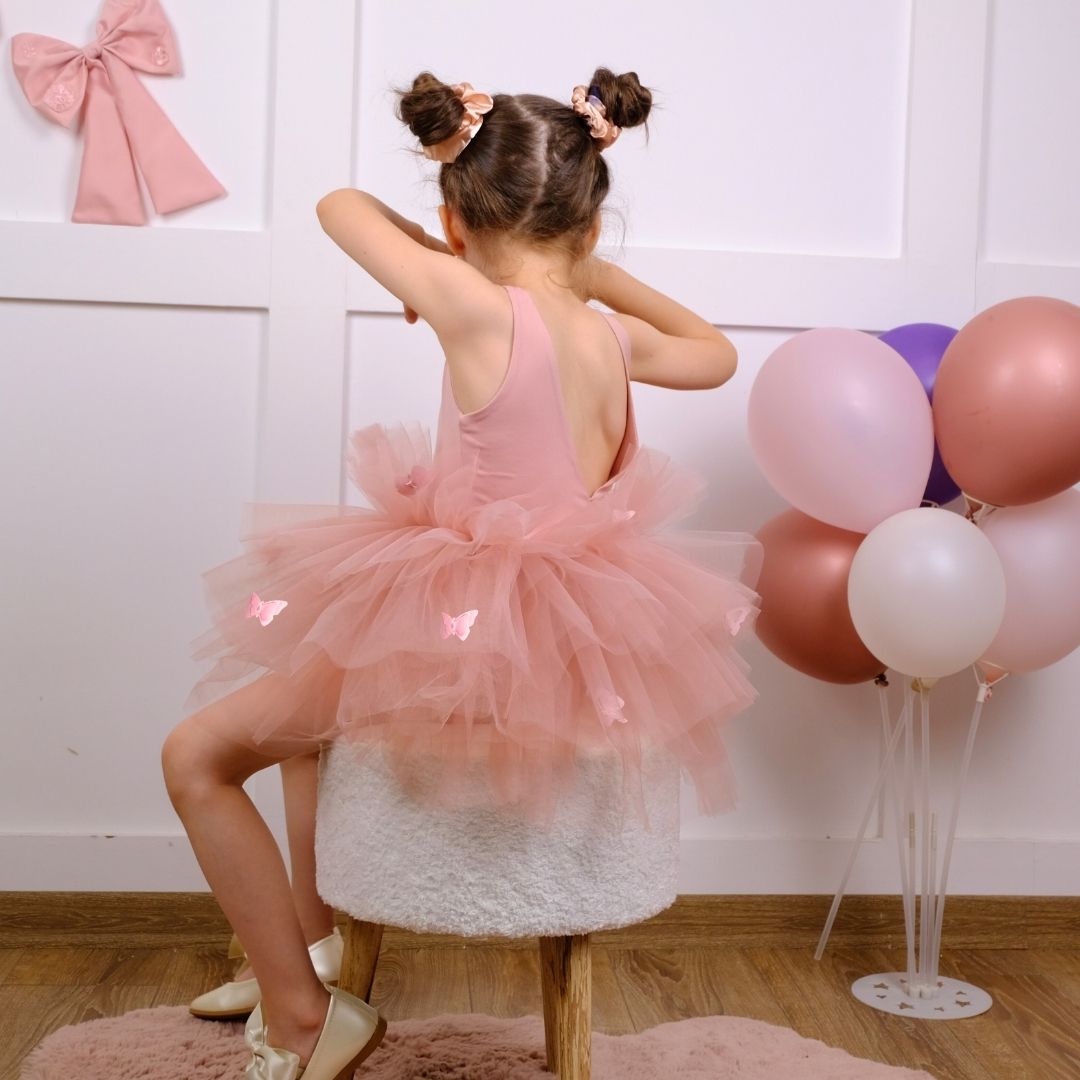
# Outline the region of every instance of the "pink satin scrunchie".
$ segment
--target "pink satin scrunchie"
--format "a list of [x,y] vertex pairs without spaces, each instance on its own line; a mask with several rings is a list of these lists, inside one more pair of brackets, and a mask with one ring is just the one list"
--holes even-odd
[[173,33],[158,0],[105,0],[97,26],[95,41],[81,48],[48,36],[22,32],[12,37],[12,61],[17,78],[29,102],[51,120],[70,129],[85,102],[84,150],[72,222],[145,225],[146,217],[135,170],[136,159],[157,213],[162,214],[199,204],[226,193],[131,70],[171,76],[182,72]]
[[589,87],[579,85],[574,87],[571,100],[574,111],[587,118],[592,138],[599,140],[600,150],[606,149],[617,139],[621,132],[621,128],[606,119],[606,109],[602,101],[594,95],[589,94]]
[[440,142],[422,147],[424,155],[433,160],[445,163],[453,162],[475,135],[481,126],[483,115],[490,111],[493,106],[493,100],[491,96],[481,91],[474,90],[468,81],[452,85],[452,90],[463,103],[465,110],[458,131]]

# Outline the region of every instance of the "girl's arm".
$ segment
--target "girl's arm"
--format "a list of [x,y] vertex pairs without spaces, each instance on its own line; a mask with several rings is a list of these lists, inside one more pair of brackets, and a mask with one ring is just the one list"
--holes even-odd
[[580,280],[579,294],[583,299],[596,298],[619,315],[631,339],[631,378],[636,381],[676,389],[701,389],[718,387],[732,377],[737,367],[737,350],[729,338],[705,320],[673,299],[635,278],[619,266],[590,255]]
[[445,243],[428,235],[418,223],[408,220],[369,193],[345,187],[331,192],[317,202],[316,211],[320,224],[335,243],[405,305],[407,319],[410,309],[428,322],[441,338],[453,337],[461,329],[475,329],[478,320],[500,316],[505,305],[500,289],[464,260],[454,257]]

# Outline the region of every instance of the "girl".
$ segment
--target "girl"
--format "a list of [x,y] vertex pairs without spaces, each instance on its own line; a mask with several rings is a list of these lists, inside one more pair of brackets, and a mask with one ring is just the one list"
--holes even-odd
[[[205,875],[247,953],[260,1002],[249,1020],[250,1080],[341,1080],[376,1047],[386,1023],[369,1004],[333,985],[332,912],[316,897],[311,851],[316,753],[335,738],[386,756],[405,785],[417,755],[439,754],[441,787],[414,795],[442,813],[481,802],[547,825],[586,753],[618,753],[623,767],[624,812],[644,815],[640,758],[645,744],[659,743],[677,754],[693,779],[702,813],[730,809],[735,791],[721,735],[726,722],[758,696],[733,640],[757,615],[761,545],[748,533],[662,529],[696,507],[704,479],[639,443],[629,380],[678,389],[717,388],[735,373],[736,353],[726,336],[678,303],[593,255],[610,178],[604,154],[626,128],[646,122],[653,98],[637,77],[600,68],[564,102],[533,94],[493,95],[422,72],[400,96],[399,115],[440,168],[442,243],[365,192],[342,188],[319,200],[317,217],[331,239],[404,303],[405,318],[431,324],[445,352],[436,446],[417,424],[370,425],[350,435],[348,471],[372,507],[253,504],[246,553],[203,575],[216,623],[195,645],[194,656],[217,659],[188,699],[197,709],[170,733],[163,748],[164,779]],[[254,771],[287,761],[286,788],[294,868],[292,888],[272,835],[241,786]],[[602,313],[587,303],[595,298],[618,314]]]

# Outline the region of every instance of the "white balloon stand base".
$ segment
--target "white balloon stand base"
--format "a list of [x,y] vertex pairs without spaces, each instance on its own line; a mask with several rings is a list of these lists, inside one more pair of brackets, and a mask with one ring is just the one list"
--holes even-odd
[[[879,973],[858,978],[850,987],[855,999],[880,1011],[922,1019],[955,1019],[984,1013],[993,1004],[990,994],[974,985],[938,974],[946,888],[961,799],[983,704],[991,695],[991,686],[976,675],[979,690],[957,776],[943,862],[938,875],[937,818],[930,804],[930,736],[928,692],[938,679],[917,678],[904,686],[905,703],[898,722],[892,727],[885,692],[888,681],[883,671],[875,680],[878,691],[885,750],[875,787],[868,803],[814,957],[821,958],[873,810],[889,781],[903,903],[907,957],[907,971]],[[921,709],[921,769],[915,766],[913,690],[918,692]],[[897,763],[896,747],[904,736],[903,767]]]
[[984,990],[961,980],[940,976],[936,979],[936,988],[916,986],[913,993],[908,993],[906,973],[890,972],[861,977],[852,984],[851,991],[859,1001],[883,1012],[929,1020],[955,1019],[978,1015],[988,1010],[992,1004],[992,997]]

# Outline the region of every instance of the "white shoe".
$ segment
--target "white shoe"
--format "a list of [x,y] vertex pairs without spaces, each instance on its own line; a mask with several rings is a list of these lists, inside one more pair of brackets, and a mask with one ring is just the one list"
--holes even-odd
[[[256,978],[252,977],[241,980],[232,980],[195,998],[189,1005],[189,1010],[195,1017],[211,1019],[242,1019],[248,1016],[261,1000],[261,992]],[[328,986],[336,984],[340,974],[344,943],[339,928],[335,926],[331,934],[309,946],[308,950],[317,974],[321,981]]]
[[261,1010],[253,1011],[245,1030],[245,1040],[252,1053],[244,1080],[331,1080],[352,1080],[354,1070],[380,1045],[388,1024],[375,1008],[362,999],[335,986],[328,987],[331,997],[321,1033],[307,1065],[300,1067],[299,1056],[295,1052],[267,1045],[268,1030],[257,1017]]

